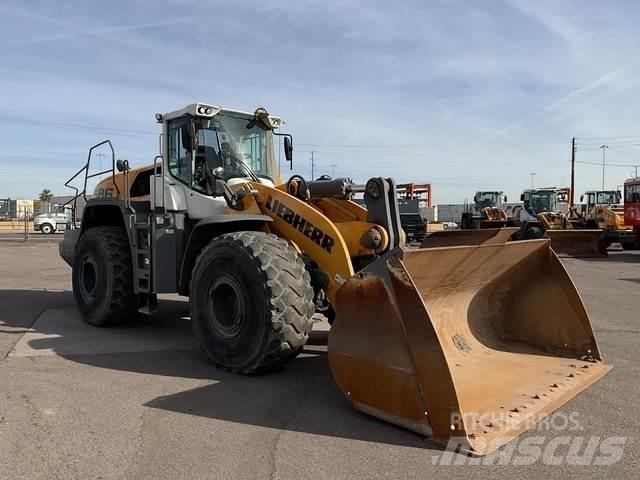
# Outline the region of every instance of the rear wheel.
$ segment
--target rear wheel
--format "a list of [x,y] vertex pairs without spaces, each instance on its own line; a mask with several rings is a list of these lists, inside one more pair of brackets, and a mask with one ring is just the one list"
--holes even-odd
[[137,316],[138,299],[133,286],[133,275],[130,245],[125,231],[117,227],[106,226],[89,229],[81,236],[76,246],[72,274],[73,293],[79,309],[87,323],[97,326],[102,326],[130,321]]
[[624,251],[625,250],[633,250],[637,248],[636,243],[634,242],[622,242],[621,245]]
[[312,316],[314,312],[313,293],[309,275],[301,258],[287,242],[273,235],[248,231],[221,235],[204,248],[197,261],[191,278],[191,309],[193,328],[203,350],[214,363],[233,372],[248,374],[267,370],[281,365],[295,357],[305,345],[312,327]]

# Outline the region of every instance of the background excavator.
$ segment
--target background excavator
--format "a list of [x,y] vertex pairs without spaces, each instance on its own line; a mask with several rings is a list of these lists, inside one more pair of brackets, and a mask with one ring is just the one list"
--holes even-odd
[[[280,132],[281,120],[260,109],[250,113],[199,103],[155,117],[162,127],[160,151],[152,165],[137,172],[135,178],[148,171],[149,185],[133,193],[129,162],[116,159],[112,148],[111,167],[84,209],[81,228],[66,231],[59,252],[72,268],[73,293],[84,320],[97,327],[129,321],[156,308],[156,294],[173,293],[189,296],[193,330],[205,354],[218,366],[240,374],[260,373],[287,363],[303,350],[312,327],[312,316],[319,311],[333,321],[328,340],[328,362],[338,387],[357,409],[476,454],[485,454],[507,442],[602,377],[611,368],[603,363],[588,316],[572,281],[545,239],[509,243],[501,229],[478,244],[409,249],[403,243],[394,180],[376,176],[360,186],[347,178],[308,181],[296,175],[282,182],[273,152],[274,136],[283,136],[285,157],[292,160],[292,136]],[[92,152],[111,143],[106,141],[90,149],[88,160],[76,177],[90,178]],[[355,192],[363,192],[366,209],[351,200]]]
[[519,231],[512,237],[516,240],[532,239],[546,237],[551,240],[551,246],[557,254],[575,257],[596,257],[606,255],[606,248],[601,229],[576,229],[567,216],[559,208],[559,190],[555,188],[542,188],[540,189],[527,189],[521,196],[522,208],[514,208],[513,225],[519,227]]

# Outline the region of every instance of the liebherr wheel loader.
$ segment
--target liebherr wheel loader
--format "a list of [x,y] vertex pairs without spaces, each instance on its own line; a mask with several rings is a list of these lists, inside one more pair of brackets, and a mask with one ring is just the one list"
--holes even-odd
[[[513,438],[602,377],[611,368],[603,363],[587,313],[573,284],[546,239],[510,243],[502,233],[477,244],[408,250],[403,243],[394,180],[382,177],[372,178],[361,187],[348,178],[308,181],[298,175],[282,182],[273,153],[274,135],[284,135],[285,158],[292,160],[292,136],[280,132],[281,121],[260,108],[252,114],[199,103],[155,117],[162,126],[161,151],[150,168],[148,187],[131,193],[128,162],[112,160],[112,170],[97,189],[100,197],[87,201],[80,229],[68,230],[60,247],[62,257],[73,267],[73,291],[81,314],[88,323],[101,326],[128,321],[156,307],[156,294],[177,292],[190,298],[192,328],[204,352],[220,367],[245,374],[268,370],[292,360],[304,347],[312,327],[312,315],[319,310],[334,319],[328,341],[329,365],[338,386],[355,408],[475,454],[486,454]],[[350,200],[355,192],[364,192],[366,209]],[[80,173],[89,176],[91,154]]]

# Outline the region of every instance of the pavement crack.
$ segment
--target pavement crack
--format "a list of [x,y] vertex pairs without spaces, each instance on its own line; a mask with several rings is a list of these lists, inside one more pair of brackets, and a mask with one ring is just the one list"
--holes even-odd
[[127,465],[124,469],[122,475],[118,478],[122,480],[126,479],[133,478],[133,469],[137,462],[138,457],[141,455],[144,443],[144,430],[146,425],[144,415],[145,417],[145,410],[143,409],[138,417],[138,424],[137,434],[134,451],[132,452],[130,460]]
[[272,446],[269,451],[270,455],[270,473],[269,478],[272,480],[276,480],[277,468],[277,454],[280,441],[285,432],[288,431],[289,425],[293,424],[298,417],[300,410],[305,406],[318,379],[318,374],[313,374],[312,379],[305,391],[302,398],[298,403],[297,407],[292,410],[291,414],[280,427]]
[[626,333],[635,334],[640,333],[640,330],[636,330],[618,329],[596,329],[595,332],[598,333]]

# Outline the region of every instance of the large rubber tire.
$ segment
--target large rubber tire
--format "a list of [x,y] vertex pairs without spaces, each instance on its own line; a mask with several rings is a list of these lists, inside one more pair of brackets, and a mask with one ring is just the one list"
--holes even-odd
[[598,222],[592,219],[588,219],[585,225],[586,230],[587,229],[598,229],[599,227]]
[[203,249],[197,260],[192,274],[190,290],[192,325],[201,347],[210,359],[218,366],[236,373],[249,374],[270,370],[291,360],[301,352],[308,339],[312,326],[312,317],[314,313],[313,292],[309,274],[302,259],[288,243],[274,235],[251,231],[244,231],[219,236]]
[[105,226],[90,229],[82,234],[76,246],[72,274],[73,291],[76,302],[85,322],[95,326],[104,326],[129,322],[137,317],[138,300],[134,290],[131,250],[126,232],[119,227]]
[[55,232],[55,231],[52,225],[48,223],[43,223],[40,228],[40,232],[43,234],[51,234]]
[[538,239],[543,237],[544,236],[544,232],[541,227],[535,226],[529,226],[526,230],[524,238],[527,239]]
[[635,242],[622,242],[621,245],[624,251],[625,250],[634,250],[638,248]]

